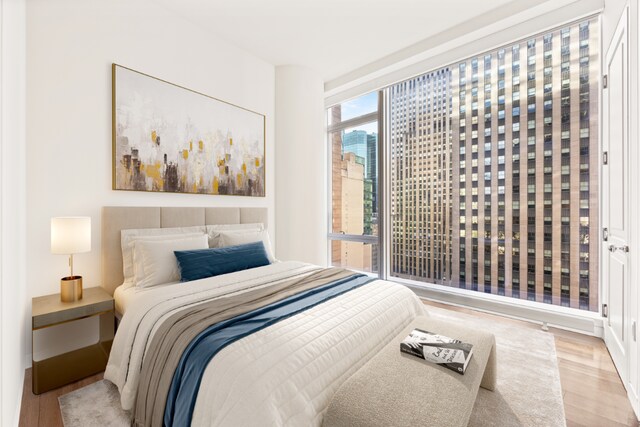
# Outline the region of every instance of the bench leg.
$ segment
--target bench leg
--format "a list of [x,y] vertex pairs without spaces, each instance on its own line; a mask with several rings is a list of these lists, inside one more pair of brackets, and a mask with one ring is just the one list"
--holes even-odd
[[497,377],[497,364],[496,349],[495,338],[492,347],[490,353],[484,372],[480,387],[484,388],[491,391],[494,391],[496,387]]

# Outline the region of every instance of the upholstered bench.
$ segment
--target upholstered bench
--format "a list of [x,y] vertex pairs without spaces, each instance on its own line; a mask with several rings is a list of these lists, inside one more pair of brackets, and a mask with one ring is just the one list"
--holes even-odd
[[[492,334],[424,316],[419,316],[375,356],[341,385],[331,401],[323,421],[323,427],[425,426],[467,427],[479,386],[494,391],[496,383],[496,365],[495,338]],[[473,354],[464,375],[400,352],[400,343],[415,327],[473,344]]]

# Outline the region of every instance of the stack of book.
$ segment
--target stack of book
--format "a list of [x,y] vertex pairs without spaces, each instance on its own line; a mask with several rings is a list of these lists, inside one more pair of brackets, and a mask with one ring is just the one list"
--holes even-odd
[[415,356],[426,361],[440,365],[459,373],[463,375],[473,354],[473,345],[441,335],[418,329],[414,329],[401,343],[400,348],[401,352]]

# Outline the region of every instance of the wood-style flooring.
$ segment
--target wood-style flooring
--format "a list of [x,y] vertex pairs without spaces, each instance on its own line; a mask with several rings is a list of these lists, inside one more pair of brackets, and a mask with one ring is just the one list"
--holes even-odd
[[19,424],[20,427],[63,427],[63,424],[58,401],[58,397],[103,379],[103,373],[100,373],[51,391],[37,395],[33,394],[31,385],[32,377],[32,370],[30,368],[26,370],[25,375],[21,409]]
[[[638,427],[640,425],[627,398],[625,390],[602,340],[597,338],[553,328],[549,331],[554,334],[559,370],[563,393],[565,411],[568,427],[593,426],[617,427],[622,426]],[[31,391],[31,368],[25,374],[20,420],[20,426],[28,427],[37,426],[56,427],[63,426],[58,403],[58,397],[102,379],[102,373],[40,395],[34,395]],[[425,304],[478,316],[490,318],[497,322],[514,322],[524,327],[538,329],[539,325],[484,313],[464,308],[426,301]]]

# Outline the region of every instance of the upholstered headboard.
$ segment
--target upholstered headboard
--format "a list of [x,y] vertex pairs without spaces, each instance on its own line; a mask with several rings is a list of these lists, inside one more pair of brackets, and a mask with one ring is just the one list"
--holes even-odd
[[121,241],[121,230],[128,229],[184,227],[203,225],[252,223],[263,223],[267,228],[267,208],[177,207],[125,207],[110,206],[102,208],[102,221],[101,244],[102,267],[101,286],[112,295],[115,290],[123,281],[123,271]]

